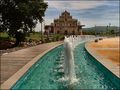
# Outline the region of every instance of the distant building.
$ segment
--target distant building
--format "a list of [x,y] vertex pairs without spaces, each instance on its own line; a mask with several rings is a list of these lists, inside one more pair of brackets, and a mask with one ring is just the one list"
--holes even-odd
[[59,19],[54,19],[54,23],[51,23],[51,25],[46,25],[45,28],[45,34],[57,34],[72,35],[78,35],[82,34],[82,26],[83,26],[85,25],[80,25],[80,21],[79,23],[77,19],[73,19],[69,12],[68,12],[65,10],[61,15],[60,17],[59,15]]

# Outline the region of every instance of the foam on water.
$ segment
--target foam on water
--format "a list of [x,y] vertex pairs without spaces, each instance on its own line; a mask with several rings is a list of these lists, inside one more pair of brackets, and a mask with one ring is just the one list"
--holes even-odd
[[64,43],[65,55],[65,59],[64,68],[65,78],[68,78],[69,85],[70,84],[74,83],[77,79],[76,78],[75,70],[74,67],[75,69],[74,64],[74,59],[73,50],[73,46],[69,39],[70,38],[65,37]]
[[74,60],[74,56],[73,52],[75,47],[81,43],[86,42],[88,40],[95,38],[94,36],[71,36],[69,37],[65,37],[64,44],[64,55],[65,53],[64,62],[65,60],[64,65],[64,73],[65,73],[64,77],[67,78],[68,78],[68,80],[69,84],[73,84],[73,83],[78,81],[76,77],[75,69]]

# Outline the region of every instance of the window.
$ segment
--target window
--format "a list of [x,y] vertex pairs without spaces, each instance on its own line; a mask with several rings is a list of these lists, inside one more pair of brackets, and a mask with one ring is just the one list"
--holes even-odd
[[67,21],[67,18],[65,18],[65,21]]
[[66,36],[68,33],[66,29],[64,33]]
[[73,35],[75,35],[75,31],[73,29],[72,34]]
[[57,31],[57,35],[58,34],[61,32]]

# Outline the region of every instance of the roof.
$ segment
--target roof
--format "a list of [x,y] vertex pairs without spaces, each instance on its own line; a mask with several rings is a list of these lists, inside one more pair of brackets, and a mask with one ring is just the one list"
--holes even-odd
[[70,13],[69,12],[65,10],[62,14],[69,14],[70,16]]

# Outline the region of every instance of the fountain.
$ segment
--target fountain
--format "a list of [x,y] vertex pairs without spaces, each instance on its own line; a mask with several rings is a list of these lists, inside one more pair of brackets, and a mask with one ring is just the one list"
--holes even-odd
[[77,81],[75,71],[74,67],[75,69],[74,62],[73,50],[73,46],[70,40],[68,39],[70,38],[65,37],[64,43],[65,53],[65,58],[64,67],[65,79],[68,80],[69,84],[72,84]]
[[[38,61],[38,62],[33,65],[16,83],[11,89],[12,90],[21,89],[25,90],[24,89],[50,89],[70,90],[89,89],[119,89],[120,87],[118,82],[119,80],[119,78],[114,78],[116,77],[103,66],[85,50],[85,42],[90,40],[94,40],[96,38],[95,36],[87,35],[82,35],[80,36],[75,36],[65,37],[64,44],[65,45],[61,45],[53,49],[46,54],[41,58]],[[107,76],[104,72],[107,72],[108,74]],[[75,63],[74,65],[74,61],[75,59]],[[74,50],[74,55],[73,53]],[[110,78],[107,77],[109,76]]]
[[69,85],[73,84],[73,83],[78,81],[76,78],[75,67],[74,62],[74,58],[73,51],[77,45],[79,45],[81,43],[85,42],[94,38],[96,37],[87,35],[85,36],[75,36],[65,37],[64,44],[64,53],[65,53],[64,57],[65,55],[64,59],[65,57],[64,62],[64,72],[65,74],[63,79],[67,81],[68,81]]

